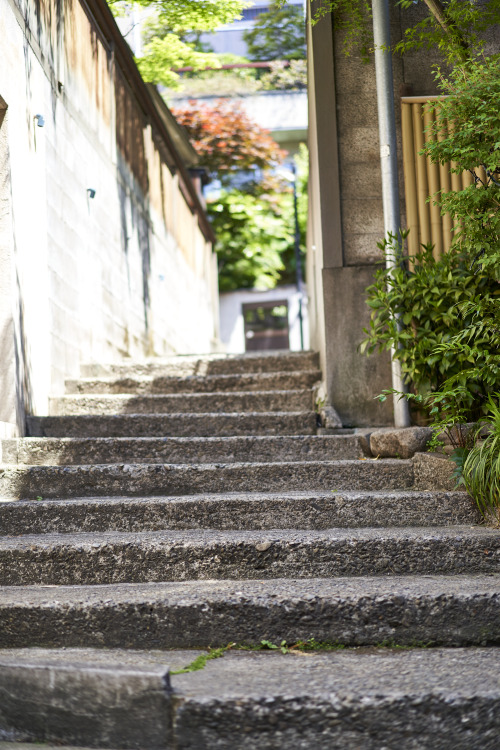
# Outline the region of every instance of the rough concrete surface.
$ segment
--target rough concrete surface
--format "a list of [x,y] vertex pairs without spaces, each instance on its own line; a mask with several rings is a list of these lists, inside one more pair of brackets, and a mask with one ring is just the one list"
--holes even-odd
[[[428,459],[378,460],[364,456],[372,427],[359,434],[337,429],[318,434],[310,389],[318,359],[308,354],[289,358],[271,354],[246,357],[194,357],[129,369],[104,368],[106,380],[75,381],[67,386],[80,394],[53,402],[116,413],[30,418],[30,431],[41,437],[2,442],[0,528],[0,739],[36,740],[124,750],[245,748],[323,750],[493,750],[499,734],[500,682],[495,676],[500,643],[500,532],[477,525],[477,510],[467,493],[439,490],[442,479]],[[165,664],[184,668],[205,648],[231,644],[311,640],[336,645],[337,651],[312,654],[230,653],[192,674],[166,676]],[[399,652],[373,647],[392,644],[455,648]],[[154,410],[176,408],[173,414],[117,414],[118,409]],[[2,680],[15,686],[2,702]],[[306,371],[293,375],[296,363]]]
[[411,458],[419,451],[424,451],[426,446],[432,435],[432,430],[427,427],[409,427],[404,429],[382,430],[375,430],[370,435],[370,450],[373,456],[388,457],[397,457],[406,459]]
[[210,393],[194,394],[143,395],[91,394],[64,396],[49,399],[49,410],[51,416],[107,414],[113,415],[124,414],[198,413],[203,414],[246,412],[299,412],[313,409],[312,390],[287,391]]
[[278,654],[232,654],[210,662],[200,675],[180,675],[172,679],[175,697],[175,722],[178,748],[184,750],[216,749],[261,750],[297,748],[320,750],[462,750],[497,750],[500,731],[500,653],[499,649],[447,650],[438,649],[401,652],[343,652],[302,657]]
[[109,498],[75,498],[66,500],[16,501],[0,502],[0,528],[4,535],[89,532],[94,531],[154,531],[164,529],[292,529],[323,529],[339,527],[368,527],[443,526],[478,523],[480,514],[470,497],[464,493],[442,492],[410,492],[356,492],[234,493],[214,495],[206,494],[175,497]]
[[121,394],[132,393],[136,394],[173,393],[209,393],[229,391],[243,391],[247,392],[277,390],[286,391],[311,388],[321,377],[320,370],[306,370],[295,372],[253,373],[205,376],[194,375],[182,377],[156,375],[142,376],[72,379],[66,381],[66,394],[103,394],[108,393]]
[[500,644],[500,578],[498,575],[367,576],[349,578],[197,581],[105,585],[0,587],[0,647],[33,646],[60,647],[187,648],[223,646],[233,642],[258,645],[264,638],[278,644],[284,639],[290,644],[311,638],[317,641],[348,645],[405,644],[442,644],[447,646]]
[[454,490],[456,487],[456,482],[452,475],[455,465],[447,456],[437,453],[418,453],[413,457],[415,476],[415,487],[419,489],[433,489]]
[[27,422],[28,434],[33,436],[56,437],[139,437],[192,436],[196,437],[209,436],[266,435],[313,435],[316,431],[316,414],[311,411],[297,413],[285,412],[260,413],[256,412],[215,414],[115,415],[89,415],[58,417],[28,417]]
[[[15,742],[0,742],[0,750],[35,750],[33,743]],[[59,744],[55,745],[51,743],[49,744],[45,743],[37,743],[37,747],[36,750],[89,750],[89,748],[79,748],[66,746],[62,746]]]
[[208,355],[184,355],[167,358],[159,358],[126,364],[82,364],[81,369],[82,376],[87,377],[112,376],[116,375],[126,377],[159,375],[160,376],[216,375],[276,372],[294,372],[304,370],[317,370],[319,366],[319,355],[315,352],[260,352],[237,355],[216,354]]
[[413,466],[411,462],[387,459],[383,461],[345,461],[209,464],[120,464],[69,466],[0,467],[0,498],[27,499],[58,497],[113,495],[130,496],[145,495],[184,495],[205,492],[257,491],[265,486],[269,491],[298,490],[386,490],[410,488],[413,484]]
[[170,710],[171,692],[167,666],[124,665],[116,660],[104,664],[86,663],[82,660],[76,661],[57,653],[47,653],[37,659],[32,654],[0,652],[0,740],[63,741],[70,744],[113,748],[161,750],[172,743]]
[[258,436],[171,438],[27,438],[0,440],[3,462],[30,465],[67,465],[97,463],[188,463],[239,462],[243,461],[258,462],[351,459],[361,458],[363,454],[357,436]]
[[53,534],[0,538],[0,579],[5,585],[54,584],[66,585],[206,579],[265,579],[285,577],[302,578],[362,575],[500,573],[500,533],[496,529],[467,527],[443,527],[431,529],[335,529],[319,531],[276,530],[272,531],[231,531],[197,530],[126,533]]

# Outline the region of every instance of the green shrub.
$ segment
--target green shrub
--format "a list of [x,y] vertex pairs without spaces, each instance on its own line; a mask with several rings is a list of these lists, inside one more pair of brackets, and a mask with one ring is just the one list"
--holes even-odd
[[500,388],[500,357],[496,355],[497,330],[478,317],[476,309],[479,298],[483,306],[496,304],[497,283],[472,265],[469,256],[456,246],[436,262],[432,254],[432,247],[424,247],[421,252],[411,258],[402,259],[395,237],[378,244],[385,254],[401,258],[394,269],[380,268],[376,271],[375,283],[367,289],[367,302],[372,310],[370,327],[364,330],[367,336],[361,345],[361,350],[370,353],[377,349],[394,350],[394,356],[400,361],[403,375],[413,391],[412,399],[427,408],[433,418],[445,416],[453,422],[476,420],[483,413],[489,394]]
[[463,483],[469,493],[475,500],[481,513],[485,516],[497,516],[500,505],[500,407],[498,401],[500,394],[496,393],[496,402],[490,397],[488,404],[489,417],[481,426],[486,425],[490,430],[484,439],[479,439],[468,453],[463,465]]

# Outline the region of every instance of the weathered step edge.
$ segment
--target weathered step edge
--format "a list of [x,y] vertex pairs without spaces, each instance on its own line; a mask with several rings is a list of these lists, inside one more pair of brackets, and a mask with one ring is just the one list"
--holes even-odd
[[157,361],[151,360],[140,363],[130,364],[126,363],[105,365],[95,364],[83,364],[80,369],[82,377],[95,377],[111,375],[123,375],[128,376],[157,374],[164,375],[213,375],[276,372],[294,372],[304,370],[319,370],[319,356],[317,352],[308,351],[306,352],[269,353],[238,355],[216,355],[198,356],[194,355],[176,356]]
[[176,497],[118,498],[75,498],[68,500],[15,501],[0,503],[0,528],[3,535],[116,531],[130,532],[198,528],[226,530],[249,529],[323,529],[345,527],[367,527],[374,528],[420,526],[440,526],[477,524],[482,518],[468,494],[456,492],[408,492],[260,493],[217,495],[206,494]]
[[321,490],[334,492],[338,490],[380,490],[403,489],[414,486],[413,465],[411,461],[386,459],[382,461],[345,460],[325,462],[300,462],[208,464],[115,464],[64,466],[0,466],[0,498],[12,499],[61,498],[88,496],[192,495],[204,492],[223,493],[234,491],[246,492],[259,491],[265,486],[269,492],[300,490]]
[[321,380],[321,372],[317,370],[305,370],[294,372],[282,372],[200,376],[192,375],[182,377],[155,375],[146,376],[89,378],[69,379],[65,381],[66,394],[115,394],[194,393],[243,391],[247,392],[276,390],[285,391],[311,388],[316,383]]
[[145,584],[121,584],[94,586],[58,586],[56,590],[37,587],[0,588],[0,648],[14,648],[20,646],[170,649],[218,647],[233,643],[258,646],[264,639],[274,643],[314,640],[319,643],[359,646],[387,644],[412,645],[418,644],[454,646],[475,645],[500,645],[500,576],[368,577],[332,579],[252,581],[206,581]]
[[229,437],[241,435],[315,435],[317,427],[317,415],[311,411],[265,413],[264,412],[189,414],[185,413],[154,415],[93,415],[46,417],[27,417],[28,435],[43,437],[180,437]]
[[224,579],[320,578],[370,575],[473,574],[500,574],[500,534],[494,529],[459,527],[438,529],[336,529],[321,531],[186,531],[87,534],[4,537],[0,539],[0,580],[6,585],[67,585]]
[[262,413],[275,412],[299,412],[313,409],[313,391],[309,390],[236,392],[222,393],[147,395],[115,395],[111,394],[62,396],[49,399],[49,412],[51,416],[86,415],[158,414],[196,413],[200,414],[258,412]]
[[37,742],[43,740],[96,747],[135,750],[146,747],[152,750],[162,750],[172,746],[171,693],[168,668],[124,668],[118,665],[103,667],[78,663],[58,663],[56,654],[47,657],[47,664],[32,663],[27,659],[9,657],[0,651],[0,739]]
[[347,459],[354,460],[364,456],[360,438],[354,435],[328,436],[307,436],[263,436],[152,438],[19,438],[0,440],[0,462],[8,464],[37,465],[58,465],[124,463],[171,463],[175,464],[229,462],[262,462]]

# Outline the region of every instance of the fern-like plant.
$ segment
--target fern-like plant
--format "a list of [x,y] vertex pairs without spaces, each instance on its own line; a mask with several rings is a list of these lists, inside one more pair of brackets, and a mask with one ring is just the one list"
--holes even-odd
[[479,439],[468,454],[463,466],[463,482],[468,492],[475,500],[482,515],[488,518],[494,517],[498,521],[500,505],[500,394],[495,394],[496,401],[489,397],[489,418],[483,423],[482,427],[486,426],[489,430],[484,439]]

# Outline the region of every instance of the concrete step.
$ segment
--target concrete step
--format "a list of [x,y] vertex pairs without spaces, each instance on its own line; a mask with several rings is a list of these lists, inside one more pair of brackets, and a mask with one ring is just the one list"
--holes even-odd
[[111,364],[85,364],[80,367],[82,377],[121,376],[127,377],[160,375],[161,376],[201,376],[278,372],[294,372],[304,370],[319,370],[319,355],[315,352],[276,352],[261,352],[242,355],[227,355],[223,354],[174,356],[169,358],[146,360],[142,362]]
[[0,466],[0,498],[9,499],[63,498],[86,496],[104,496],[189,495],[193,494],[261,491],[264,486],[268,492],[292,491],[381,490],[405,489],[413,486],[413,465],[412,460],[385,459],[375,460],[305,461],[301,462],[200,464],[105,464],[70,466]]
[[498,746],[500,723],[499,649],[463,650],[439,650],[392,652],[377,650],[360,653],[353,651],[318,654],[304,657],[278,653],[231,653],[220,659],[213,660],[199,673],[172,676],[172,684],[178,698],[173,719],[178,748],[230,750],[289,750],[294,747],[316,750],[495,750]]
[[187,414],[183,413],[163,415],[154,414],[118,415],[91,415],[56,417],[27,417],[28,435],[44,437],[175,437],[189,436],[198,437],[253,435],[312,435],[316,433],[318,419],[313,411],[300,412],[281,412],[261,413],[257,412],[235,413]]
[[297,372],[247,373],[241,374],[196,376],[192,375],[183,377],[158,375],[154,376],[113,377],[70,379],[66,381],[66,394],[130,394],[207,393],[241,391],[264,391],[277,390],[286,391],[312,388],[315,383],[321,380],[321,372],[317,370],[306,370]]
[[0,538],[0,579],[4,585],[66,585],[176,581],[203,579],[243,579],[306,578],[366,575],[473,574],[500,574],[500,532],[495,528],[461,527],[417,528],[300,530],[240,531],[195,530],[122,533],[118,532],[32,535]]
[[25,742],[0,742],[0,750],[90,750],[90,748],[72,747],[66,745],[62,746],[59,742],[57,745],[37,742],[34,748],[33,743]]
[[[180,750],[288,750],[293,747],[320,750],[497,750],[500,730],[500,689],[497,676],[500,668],[500,648],[419,649],[404,651],[380,649],[351,649],[310,654],[230,651],[221,658],[211,659],[202,670],[181,674],[169,673],[172,690],[157,688],[165,663],[189,665],[200,652],[138,652],[70,649],[53,653],[46,650],[7,651],[3,655],[9,687],[9,700],[3,709],[0,731],[24,733],[34,739],[76,743],[109,748],[114,741],[117,748]],[[118,680],[118,666],[123,659],[132,675]],[[108,731],[108,722],[114,711],[121,719]],[[78,665],[72,682],[70,663]],[[148,679],[151,686],[150,695],[145,692]],[[116,705],[109,709],[116,693]]]
[[30,747],[37,748],[40,741],[105,748],[164,750],[173,746],[171,715],[172,690],[169,677],[169,664],[182,665],[189,657],[188,653],[170,657],[165,653],[156,655],[130,654],[124,651],[71,650],[63,649],[52,651],[36,649],[0,650],[0,738],[38,743]]
[[245,436],[226,438],[30,438],[0,440],[0,459],[5,463],[17,463],[27,465],[97,464],[126,462],[141,463],[175,463],[252,462],[297,461],[347,459],[357,459],[363,457],[359,436]]
[[471,525],[480,522],[480,516],[474,503],[465,492],[339,492],[254,493],[206,494],[175,497],[141,498],[77,498],[66,500],[18,501],[0,503],[0,527],[5,535],[115,531],[128,532],[193,529],[246,530],[294,529],[316,529],[369,527],[374,528],[420,526]]
[[57,397],[49,399],[49,411],[51,416],[80,415],[160,414],[165,413],[208,413],[273,412],[293,412],[313,410],[312,390],[294,391],[244,392],[153,395],[146,396],[126,395],[78,395]]
[[96,585],[46,586],[13,586],[0,588],[0,649],[24,646],[67,647],[180,648],[217,647],[232,643],[259,645],[263,639],[279,644],[284,639],[290,644],[313,638],[317,642],[351,646],[391,643],[402,645],[422,644],[450,646],[500,644],[500,575],[473,575],[371,576],[333,578],[253,580],[206,580],[175,582]]

